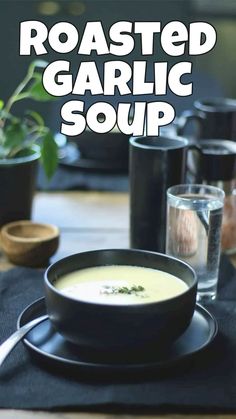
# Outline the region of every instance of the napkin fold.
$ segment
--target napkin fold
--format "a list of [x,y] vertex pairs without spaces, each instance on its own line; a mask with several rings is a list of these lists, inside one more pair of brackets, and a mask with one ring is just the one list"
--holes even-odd
[[[214,343],[200,355],[194,357],[189,363],[183,362],[175,369],[144,376],[135,376],[105,377],[100,373],[94,376],[85,373],[64,371],[53,365],[48,369],[39,361],[32,360],[29,352],[22,342],[15,348],[0,369],[0,408],[55,410],[66,410],[144,412],[236,412],[236,406],[236,271],[227,258],[223,257],[221,261],[218,300],[207,307],[218,320],[219,328],[219,333]],[[17,318],[25,307],[44,294],[43,285],[43,271],[25,268],[16,268],[9,271],[0,273],[0,338],[1,342],[15,331]]]

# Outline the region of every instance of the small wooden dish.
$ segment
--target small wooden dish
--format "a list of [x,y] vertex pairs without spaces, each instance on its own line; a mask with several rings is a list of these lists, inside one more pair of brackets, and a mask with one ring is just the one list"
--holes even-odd
[[9,223],[3,226],[1,230],[1,235],[2,249],[10,261],[17,265],[32,267],[42,267],[47,265],[50,257],[56,252],[59,244],[59,230],[56,226],[48,224],[37,223],[26,220],[17,221]]

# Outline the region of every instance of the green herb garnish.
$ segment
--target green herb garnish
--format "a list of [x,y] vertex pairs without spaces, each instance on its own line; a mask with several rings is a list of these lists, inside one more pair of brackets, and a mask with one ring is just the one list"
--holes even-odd
[[110,286],[108,285],[104,285],[101,290],[101,293],[104,294],[124,294],[131,295],[131,294],[135,295],[139,295],[138,293],[145,291],[145,289],[143,286],[139,285],[133,285],[130,287],[125,286],[121,287]]

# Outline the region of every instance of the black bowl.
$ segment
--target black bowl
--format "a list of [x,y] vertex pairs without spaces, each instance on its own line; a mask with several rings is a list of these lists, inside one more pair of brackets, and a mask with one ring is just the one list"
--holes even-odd
[[[195,273],[189,265],[175,258],[165,255],[147,251],[127,249],[115,249],[113,250],[98,250],[81,253],[66,257],[50,266],[45,273],[45,293],[47,310],[51,321],[57,331],[70,341],[79,345],[81,349],[85,349],[103,353],[128,356],[137,351],[145,351],[152,348],[160,348],[174,340],[183,333],[190,323],[195,309],[197,282]],[[173,298],[159,302],[127,305],[107,305],[82,301],[66,296],[54,287],[54,283],[59,277],[79,269],[103,265],[132,265],[158,269],[174,275],[180,278],[188,285],[188,290]]]
[[78,146],[82,158],[100,161],[113,160],[120,160],[128,162],[129,150],[129,136],[122,133],[118,131],[111,131],[107,133],[103,134],[94,133],[89,130],[87,130],[74,139]]

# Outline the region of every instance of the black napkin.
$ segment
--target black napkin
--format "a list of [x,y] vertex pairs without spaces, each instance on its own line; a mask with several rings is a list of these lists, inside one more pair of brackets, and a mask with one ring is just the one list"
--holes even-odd
[[[184,362],[177,369],[140,377],[104,378],[101,373],[95,377],[78,374],[74,375],[51,369],[47,370],[40,363],[33,362],[27,350],[21,342],[0,368],[0,407],[6,408],[68,410],[126,411],[139,412],[143,411],[168,412],[222,412],[236,411],[236,289],[236,271],[225,256],[221,261],[219,292],[219,299],[208,307],[218,320],[220,332],[214,344],[201,355],[197,356],[188,364]],[[16,320],[21,311],[35,299],[43,295],[43,271],[23,268],[17,268],[0,274],[0,331],[1,341],[8,337],[16,328]]]
[[65,190],[89,190],[108,191],[123,192],[128,190],[128,174],[123,173],[104,173],[92,171],[81,170],[77,168],[59,166],[55,174],[52,179],[48,182],[41,168],[39,168],[38,176],[37,181],[37,189],[42,190],[60,191]]

